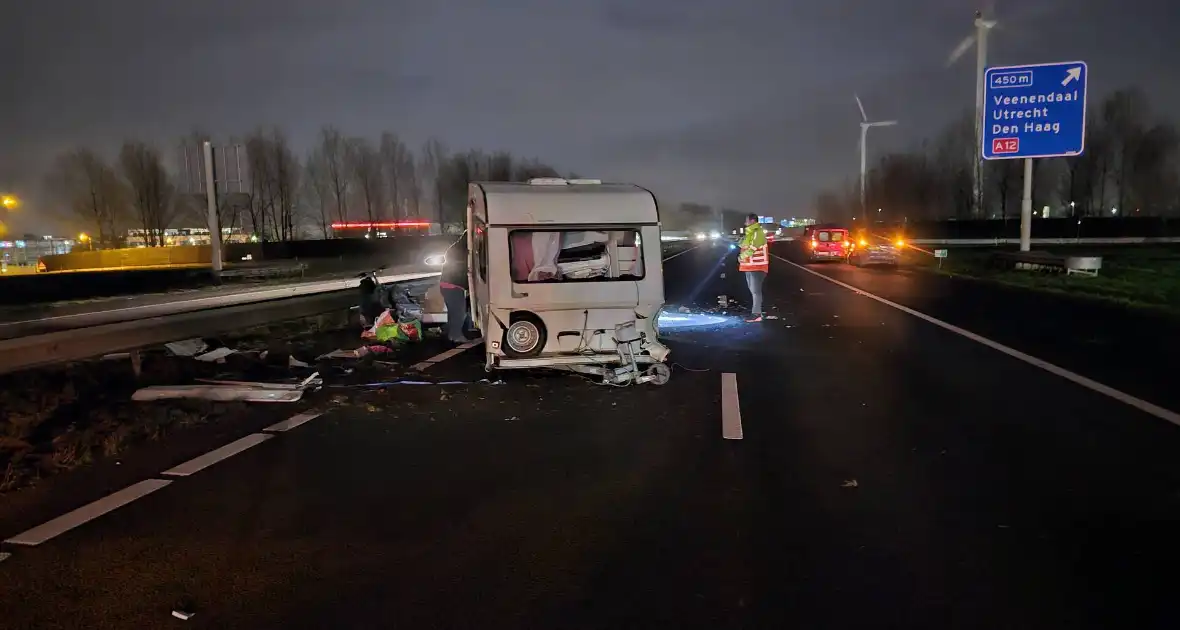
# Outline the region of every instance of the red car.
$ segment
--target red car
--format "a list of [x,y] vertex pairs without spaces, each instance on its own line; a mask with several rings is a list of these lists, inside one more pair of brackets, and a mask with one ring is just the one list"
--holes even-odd
[[826,260],[845,261],[855,245],[852,241],[848,230],[843,228],[815,227],[810,227],[805,231],[804,240],[808,260],[812,262]]

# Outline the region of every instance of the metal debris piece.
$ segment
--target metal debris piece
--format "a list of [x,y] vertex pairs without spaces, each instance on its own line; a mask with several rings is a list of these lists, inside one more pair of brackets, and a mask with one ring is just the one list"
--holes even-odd
[[191,339],[173,342],[165,344],[165,348],[175,356],[188,357],[194,356],[206,350],[208,346],[205,341],[199,338]]
[[841,487],[846,488],[854,488],[858,487],[858,483],[856,479],[852,479],[850,480],[846,480],[842,483]]
[[173,610],[171,613],[173,617],[178,619],[187,621],[193,617],[195,613],[179,610]]

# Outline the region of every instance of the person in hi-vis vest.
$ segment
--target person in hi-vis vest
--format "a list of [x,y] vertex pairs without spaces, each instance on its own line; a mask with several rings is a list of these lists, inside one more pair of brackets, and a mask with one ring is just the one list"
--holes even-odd
[[750,323],[763,321],[762,287],[769,268],[769,254],[766,234],[759,222],[757,214],[750,214],[746,216],[744,234],[739,244],[739,270],[744,273],[752,298],[751,316],[745,320]]

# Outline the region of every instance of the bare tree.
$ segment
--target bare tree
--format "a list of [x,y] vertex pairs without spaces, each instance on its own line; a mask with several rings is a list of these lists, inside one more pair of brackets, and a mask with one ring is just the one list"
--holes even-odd
[[143,230],[146,244],[159,247],[165,244],[164,233],[174,218],[175,207],[174,202],[175,188],[157,150],[141,142],[125,142],[119,154],[119,166],[130,196],[132,206]]
[[325,177],[331,193],[336,218],[342,222],[348,221],[348,199],[352,189],[353,173],[353,157],[349,144],[338,129],[332,126],[325,126],[320,133],[319,153]]
[[309,153],[306,161],[305,172],[303,179],[303,196],[317,212],[316,216],[323,239],[330,238],[329,228],[331,221],[330,215],[333,197],[330,179],[327,174],[327,168],[321,148],[317,148]]
[[386,188],[384,196],[391,208],[391,216],[401,218],[408,216],[410,209],[410,197],[415,188],[413,183],[414,173],[414,156],[407,146],[392,132],[384,132],[381,136],[379,150],[382,173]]
[[1166,123],[1159,123],[1146,130],[1137,141],[1134,153],[1129,155],[1123,182],[1126,187],[1126,193],[1120,187],[1120,211],[1126,213],[1146,209],[1149,213],[1170,211],[1177,198],[1179,171],[1177,161],[1177,154],[1180,147],[1180,135],[1173,125]]
[[[1146,96],[1139,90],[1134,88],[1118,90],[1107,97],[1102,106],[1102,120],[1109,144],[1108,160],[1111,182],[1114,187],[1113,202],[1116,208],[1125,206],[1130,192],[1129,180],[1135,167],[1134,159],[1146,132],[1149,109]],[[1099,194],[1100,210],[1105,210],[1108,201],[1105,194]],[[1106,183],[1105,178],[1100,183],[1104,188]]]
[[126,191],[115,170],[90,149],[80,148],[58,156],[47,178],[48,185],[70,209],[85,224],[93,227],[95,234],[91,237],[100,244],[112,244],[117,238],[117,227],[125,212]]
[[420,155],[417,172],[423,197],[428,200],[425,205],[433,210],[432,214],[434,218],[441,220],[442,216],[442,190],[444,186],[440,181],[440,170],[443,164],[448,158],[448,151],[441,141],[435,138],[431,138],[424,143]]
[[381,156],[365,138],[352,138],[348,141],[352,158],[353,176],[357,185],[357,192],[366,211],[366,216],[370,222],[375,222],[380,216],[384,200],[384,194],[385,185],[382,175],[382,169]]
[[301,171],[299,162],[290,147],[285,133],[277,127],[269,130],[259,129],[247,139],[246,150],[250,173],[251,189],[250,216],[254,232],[264,238],[285,241],[295,238],[295,214]]
[[1008,219],[1010,209],[1016,207],[1022,195],[1023,179],[1023,160],[993,160],[985,163],[984,180],[990,187],[994,193],[994,203],[998,210],[999,217],[1004,220]]

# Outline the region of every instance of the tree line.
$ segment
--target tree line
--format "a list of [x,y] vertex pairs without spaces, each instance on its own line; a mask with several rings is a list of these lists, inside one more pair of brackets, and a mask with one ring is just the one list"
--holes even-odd
[[[331,238],[333,222],[421,219],[447,224],[463,223],[469,181],[526,181],[533,177],[560,177],[555,168],[537,159],[521,159],[506,151],[452,150],[434,137],[415,150],[394,133],[386,131],[375,138],[348,135],[330,124],[320,129],[313,147],[302,157],[295,152],[284,129],[262,126],[243,136],[217,145],[215,159],[218,184],[217,209],[222,228],[238,228],[262,240],[282,241],[312,237]],[[86,228],[95,243],[110,247],[121,246],[128,228],[142,229],[147,246],[165,246],[165,230],[180,224],[204,226],[207,204],[202,183],[201,147],[211,136],[198,130],[180,139],[177,168],[171,169],[159,148],[138,140],[126,141],[112,161],[91,148],[80,147],[56,156],[45,182],[76,223]]]
[[[1087,113],[1086,142],[1082,156],[1034,160],[1033,208],[1036,214],[1048,206],[1052,216],[1172,216],[1180,214],[1180,136],[1173,122],[1156,116],[1142,90],[1127,87],[1111,93]],[[995,160],[982,162],[980,212],[973,214],[972,172],[981,152],[974,139],[974,112],[966,112],[934,138],[926,140],[916,149],[883,155],[866,175],[865,212],[870,220],[899,221],[982,218],[1003,219],[1019,217],[1023,190],[1023,160]],[[858,178],[854,178],[837,188],[820,193],[813,203],[818,220],[846,223],[862,215]]]

